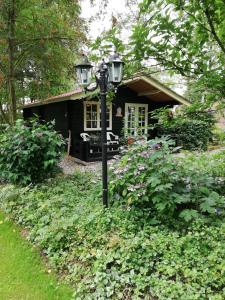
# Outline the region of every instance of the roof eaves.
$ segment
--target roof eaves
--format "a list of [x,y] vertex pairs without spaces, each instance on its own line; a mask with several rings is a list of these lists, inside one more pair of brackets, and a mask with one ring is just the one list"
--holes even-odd
[[189,101],[182,96],[178,94],[163,84],[157,80],[152,78],[152,77],[145,76],[141,76],[140,79],[141,79],[148,83],[152,85],[156,88],[163,92],[169,96],[173,98],[179,102],[185,105],[189,106],[192,104]]
[[125,85],[132,82],[137,82],[140,80],[142,80],[150,84],[159,90],[183,104],[188,106],[192,104],[186,99],[169,88],[157,80],[149,76],[145,75],[141,75],[130,79],[128,79],[125,81],[124,81],[123,85]]
[[90,92],[80,91],[82,92],[72,94],[70,95],[59,97],[61,96],[52,97],[44,100],[31,103],[29,103],[25,105],[22,106],[21,109],[26,108],[32,107],[39,106],[61,102],[69,100],[81,100],[87,98],[89,98],[94,96],[99,92],[97,91]]

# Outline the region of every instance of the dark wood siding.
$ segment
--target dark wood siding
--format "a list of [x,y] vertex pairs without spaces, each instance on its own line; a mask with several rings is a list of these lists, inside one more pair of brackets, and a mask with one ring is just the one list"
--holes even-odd
[[[154,110],[155,109],[167,106],[172,106],[178,103],[174,102],[165,102],[157,103],[145,97],[138,97],[137,93],[126,87],[119,87],[118,91],[112,103],[112,132],[117,135],[122,136],[124,135],[123,131],[125,116],[125,104],[128,103],[133,103],[148,104],[148,124],[152,124],[154,121],[151,119],[150,112]],[[122,113],[123,117],[116,117],[117,107],[121,107],[122,109]]]
[[65,100],[64,102],[60,102],[52,104],[49,104],[44,106],[40,106],[40,118],[48,122],[54,120],[55,122],[55,130],[59,132],[66,138],[68,137],[68,120],[67,103]]
[[62,134],[64,138],[68,138],[68,117],[67,106],[67,102],[65,101],[66,102],[61,102],[49,104],[48,105],[36,106],[24,109],[23,112],[24,119],[27,119],[35,116],[39,116],[39,119],[42,120],[49,122],[54,120],[55,122],[55,130]]
[[69,124],[69,128],[71,131],[72,142],[71,145],[71,155],[73,155],[79,158],[81,158],[81,154],[80,145],[81,139],[80,135],[83,131],[83,122],[84,124],[83,117],[84,114],[83,109],[83,101],[72,100],[68,102],[68,108]]

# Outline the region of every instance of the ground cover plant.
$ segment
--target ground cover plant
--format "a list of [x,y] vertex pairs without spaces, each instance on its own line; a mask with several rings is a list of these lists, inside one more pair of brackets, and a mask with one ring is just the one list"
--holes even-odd
[[[171,192],[166,182],[160,185],[153,178],[153,189],[157,186],[161,200],[155,203],[149,210],[149,203],[140,194],[139,199],[128,197],[128,190],[120,193],[121,177],[117,182],[112,178],[111,189],[112,195],[110,209],[104,209],[99,198],[100,186],[95,174],[83,174],[77,173],[69,177],[59,177],[39,186],[20,188],[8,185],[1,188],[0,195],[0,206],[6,212],[17,222],[27,228],[29,233],[28,238],[34,243],[38,244],[49,259],[51,266],[55,268],[62,277],[74,287],[73,299],[191,299],[204,299],[223,300],[225,291],[225,254],[224,250],[225,234],[225,224],[221,205],[219,212],[215,209],[223,196],[224,162],[224,153],[220,153],[210,156],[210,164],[206,163],[207,154],[199,154],[197,158],[192,154],[188,158],[176,157],[177,166],[181,164],[181,175],[186,178],[194,172],[190,167],[204,173],[209,172],[209,177],[220,179],[221,183],[216,191],[207,177],[207,187],[212,196],[213,204],[207,212],[199,206],[207,200],[202,199],[203,192],[197,193],[195,186],[191,187],[192,202],[188,201],[192,205],[196,201],[196,213],[188,212],[188,216],[180,215],[187,208],[183,208],[176,214],[169,198],[168,214],[165,206],[163,196],[168,197]],[[121,168],[129,167],[132,162],[122,158],[122,165],[113,170],[114,176],[126,176],[129,170],[122,174]],[[158,161],[163,160],[170,154],[154,145],[151,155],[158,156]],[[137,144],[127,151],[136,151],[143,144]],[[167,180],[168,163],[157,179],[164,173]],[[139,181],[141,174],[132,175]],[[219,195],[219,201],[214,199],[215,193]],[[162,207],[157,207],[161,201]],[[180,176],[176,176],[179,183]],[[169,147],[166,141],[164,146]],[[133,194],[139,193],[136,189]],[[204,196],[211,199],[209,195]]]
[[36,120],[32,120],[28,122],[19,119],[13,127],[8,126],[5,130],[3,134],[0,135],[0,178],[8,182],[17,183],[24,185],[39,182],[53,175],[57,168],[57,164],[60,158],[64,143],[62,136],[57,133],[54,129],[54,125],[52,122],[48,123],[41,123]]
[[71,299],[72,289],[57,282],[56,276],[46,273],[49,271],[40,258],[37,249],[31,247],[31,244],[24,240],[24,239],[21,235],[18,227],[12,224],[2,212],[0,212],[0,262],[1,260],[0,269],[0,299],[29,299],[52,300],[67,300]]

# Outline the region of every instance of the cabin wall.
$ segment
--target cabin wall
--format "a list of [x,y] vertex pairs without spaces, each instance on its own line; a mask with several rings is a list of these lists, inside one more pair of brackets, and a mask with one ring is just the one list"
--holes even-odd
[[70,154],[78,158],[82,159],[82,152],[81,145],[80,143],[82,139],[81,139],[80,135],[83,131],[84,127],[84,116],[83,101],[71,101],[73,100],[69,101],[68,102],[69,129],[71,130],[71,134],[72,140]]
[[[163,102],[159,103],[152,101],[144,96],[140,97],[137,94],[137,93],[126,87],[120,87],[116,96],[112,103],[112,132],[117,135],[122,136],[124,135],[123,131],[125,116],[125,104],[128,103],[133,103],[148,104],[148,124],[153,124],[154,122],[155,121],[151,119],[150,112],[156,109],[167,106],[171,106],[171,108],[174,104],[178,104],[174,101],[175,102]],[[116,117],[117,107],[122,107],[122,113],[123,117]]]
[[[75,157],[85,160],[87,159],[89,151],[86,142],[83,142],[80,134],[84,132],[84,109],[83,100],[68,100],[65,101],[27,108],[24,108],[23,113],[24,119],[27,119],[35,115],[39,116],[40,120],[50,121],[55,120],[55,129],[59,132],[67,139],[69,135],[69,131],[71,131],[71,145],[70,154]],[[149,113],[155,109],[166,106],[171,106],[178,103],[174,102],[157,103],[145,97],[139,97],[137,93],[126,87],[119,87],[118,92],[112,102],[112,132],[117,135],[122,136],[124,135],[123,130],[125,114],[125,103],[133,103],[148,104],[148,113]],[[122,108],[122,113],[123,117],[116,117],[117,110],[118,106]],[[102,131],[86,131],[87,133],[100,135]],[[150,114],[148,114],[148,125],[154,122],[151,118]],[[154,132],[149,130],[150,137],[154,137]]]
[[62,102],[54,103],[53,103],[45,105],[30,107],[31,108],[24,108],[23,112],[23,116],[25,120],[35,116],[38,116],[40,120],[43,120],[48,122],[53,121],[55,121],[55,130],[63,135],[64,138],[68,138],[68,116],[67,101]]

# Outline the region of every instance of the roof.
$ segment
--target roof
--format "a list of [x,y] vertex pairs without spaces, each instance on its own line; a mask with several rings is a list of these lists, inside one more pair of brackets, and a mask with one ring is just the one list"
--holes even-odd
[[[181,104],[188,105],[192,104],[186,99],[169,88],[157,80],[150,76],[142,75],[141,76],[137,76],[131,79],[126,80],[122,82],[121,86],[127,86],[138,94],[138,96],[143,96],[154,102],[164,102],[175,101]],[[31,103],[26,104],[21,108],[26,108],[36,106],[44,105],[52,103],[60,102],[68,100],[80,100],[90,98],[96,96],[96,92],[85,92],[82,88],[78,88],[70,92],[65,93],[42,100],[38,100]]]
[[152,76],[148,76],[142,75],[144,76],[138,76],[131,79],[125,81],[124,84],[133,90],[138,93],[138,96],[144,96],[155,102],[162,102],[172,101],[174,100],[182,104],[187,105],[187,106],[191,104],[190,101],[189,101],[157,80],[151,77]]

